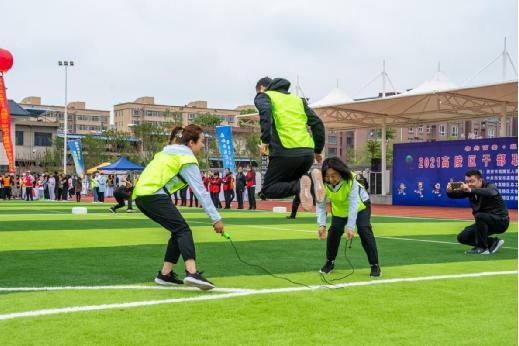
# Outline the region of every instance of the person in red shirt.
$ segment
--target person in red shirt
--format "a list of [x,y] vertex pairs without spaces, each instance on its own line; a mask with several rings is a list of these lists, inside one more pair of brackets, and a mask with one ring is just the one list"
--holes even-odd
[[248,210],[255,210],[256,208],[255,190],[256,184],[256,174],[252,166],[249,164],[248,166],[249,170],[246,175],[246,182],[248,194],[249,206]]
[[214,206],[219,209],[222,207],[219,199],[219,195],[221,190],[222,179],[219,177],[219,173],[218,172],[214,172],[212,177],[209,180],[209,190]]
[[225,175],[223,179],[223,188],[225,200],[225,209],[230,209],[231,203],[234,198],[234,178],[229,168],[225,168]]

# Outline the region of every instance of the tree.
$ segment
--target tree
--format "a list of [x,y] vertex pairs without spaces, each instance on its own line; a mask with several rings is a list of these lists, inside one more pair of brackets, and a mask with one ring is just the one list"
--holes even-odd
[[[221,118],[213,114],[208,113],[204,113],[197,116],[193,121],[194,124],[198,125],[203,128],[206,133],[206,138],[205,147],[201,152],[200,156],[205,158],[205,162],[200,166],[206,168],[210,167],[209,159],[210,153],[215,153],[217,147],[215,138],[216,126],[220,125],[222,121]],[[199,160],[199,163],[203,162],[204,160]]]
[[[381,157],[381,142],[377,140],[368,140],[366,144],[366,149],[367,155],[366,155],[369,161],[368,164],[373,158],[377,158],[380,159]],[[390,166],[392,162],[393,153],[392,151],[392,147],[391,145],[387,145],[386,156],[386,165]]]
[[96,136],[86,135],[81,139],[83,155],[83,160],[86,169],[96,166],[105,161],[110,157],[106,150],[106,141],[103,139]]
[[246,150],[250,158],[258,162],[261,160],[260,154],[260,150],[258,146],[259,143],[260,145],[260,135],[257,133],[251,133],[247,135],[246,140]]
[[[393,128],[386,128],[386,139],[389,140],[393,140],[395,137],[396,130]],[[381,139],[382,137],[382,130],[381,128],[377,128],[375,131],[375,135],[377,139]]]

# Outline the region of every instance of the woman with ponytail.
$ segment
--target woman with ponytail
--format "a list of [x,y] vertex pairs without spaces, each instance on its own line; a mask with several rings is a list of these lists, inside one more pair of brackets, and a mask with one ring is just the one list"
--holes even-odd
[[[162,268],[158,273],[155,279],[156,284],[169,285],[184,284],[206,290],[214,288],[214,284],[209,281],[197,270],[195,249],[191,229],[171,200],[171,194],[187,186],[191,187],[194,193],[201,202],[205,211],[212,220],[214,230],[218,233],[223,233],[224,227],[221,218],[202,182],[196,156],[204,146],[204,136],[202,128],[192,123],[184,128],[176,127],[172,130],[169,143],[161,152],[157,153],[152,161],[147,165],[134,189],[133,196],[137,206],[145,215],[171,232]],[[181,281],[173,269],[181,254],[185,264],[185,278]]]

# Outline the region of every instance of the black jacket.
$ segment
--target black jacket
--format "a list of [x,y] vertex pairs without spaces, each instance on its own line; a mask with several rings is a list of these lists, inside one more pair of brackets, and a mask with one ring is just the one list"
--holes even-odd
[[473,215],[479,212],[489,213],[507,219],[509,216],[508,211],[502,198],[496,186],[492,183],[483,181],[482,188],[478,188],[472,189],[470,193],[453,191],[451,192],[447,192],[447,197],[454,199],[459,199],[468,198],[472,208]]
[[246,185],[246,178],[244,173],[242,172],[238,172],[236,175],[236,189],[239,190],[244,190]]
[[[269,144],[269,156],[275,156],[294,157],[307,155],[315,153],[320,154],[323,149],[325,141],[325,130],[324,125],[321,120],[307,104],[306,100],[302,98],[307,119],[307,125],[311,128],[312,136],[314,140],[315,146],[314,150],[307,148],[298,148],[288,149],[283,147],[281,143],[273,120],[272,109],[272,104],[269,96],[265,93],[258,93],[255,98],[254,103],[259,112],[260,117],[261,137],[262,143]],[[281,92],[287,95],[290,83],[287,79],[275,78],[269,85],[267,90]]]

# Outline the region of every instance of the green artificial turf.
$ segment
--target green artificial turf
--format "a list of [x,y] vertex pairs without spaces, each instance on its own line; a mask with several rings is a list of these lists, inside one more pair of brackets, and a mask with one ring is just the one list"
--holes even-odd
[[[0,320],[0,345],[37,344],[59,345],[80,344],[126,345],[131,344],[199,345],[288,344],[468,344],[517,345],[517,274],[456,278],[350,287],[234,296],[224,299],[223,292],[212,292],[142,289],[117,289],[10,292],[0,291],[0,316],[11,313],[81,306],[215,296],[214,300],[177,302],[143,307],[132,307]],[[89,215],[73,215],[69,212],[75,203],[29,202],[0,202],[0,288],[17,287],[144,285],[154,287],[153,279],[161,265],[169,233],[141,214],[107,214],[108,205],[81,203],[89,209]],[[457,220],[373,216],[372,220],[383,274],[382,280],[517,270],[517,223],[512,223],[508,231],[501,236],[506,246],[495,254],[487,256],[468,256],[462,252],[467,248],[456,243],[456,234],[471,223]],[[324,261],[326,243],[316,239],[317,229],[315,215],[301,212],[296,220],[286,220],[285,215],[267,212],[223,211],[223,221],[243,260],[263,267],[274,274],[307,285],[321,285],[321,278],[317,272]],[[181,212],[191,226],[196,244],[198,267],[220,288],[268,289],[283,288],[298,289],[303,287],[269,275],[256,267],[249,267],[239,261],[229,241],[215,234],[203,210],[196,208],[181,208]],[[335,283],[372,282],[366,257],[358,237],[344,255],[344,240],[337,261],[337,269],[328,279],[337,278],[351,273],[350,260],[354,268],[353,274]],[[176,267],[178,274],[184,273],[181,261]]]

